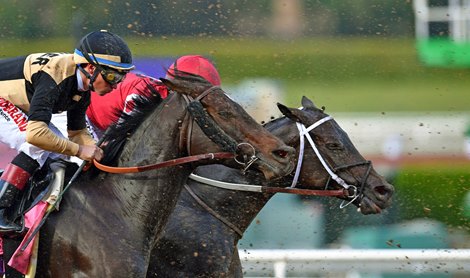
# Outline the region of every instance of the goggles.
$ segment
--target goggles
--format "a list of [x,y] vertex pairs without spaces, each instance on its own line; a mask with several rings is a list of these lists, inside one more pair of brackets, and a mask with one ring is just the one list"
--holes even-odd
[[118,71],[107,68],[102,68],[100,71],[100,73],[105,81],[110,84],[113,85],[115,85],[119,83],[123,80],[127,73],[128,72],[118,72]]

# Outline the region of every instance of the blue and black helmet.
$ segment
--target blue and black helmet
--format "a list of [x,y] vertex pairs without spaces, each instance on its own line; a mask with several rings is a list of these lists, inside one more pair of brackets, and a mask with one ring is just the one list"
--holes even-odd
[[132,55],[128,46],[121,37],[105,30],[101,30],[99,31],[95,31],[88,34],[83,37],[78,44],[74,52],[74,60],[76,64],[81,64],[90,63],[99,67],[106,67],[121,71],[130,71],[136,67],[132,64]]

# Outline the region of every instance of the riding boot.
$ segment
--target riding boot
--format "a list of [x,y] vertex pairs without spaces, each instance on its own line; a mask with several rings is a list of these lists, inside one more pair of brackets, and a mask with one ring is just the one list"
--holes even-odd
[[39,166],[38,162],[22,152],[20,152],[13,160],[10,164],[8,164],[0,178],[0,233],[3,233],[13,231],[20,231],[21,227],[10,220],[6,214],[6,209],[12,206],[18,194],[23,190],[32,174]]

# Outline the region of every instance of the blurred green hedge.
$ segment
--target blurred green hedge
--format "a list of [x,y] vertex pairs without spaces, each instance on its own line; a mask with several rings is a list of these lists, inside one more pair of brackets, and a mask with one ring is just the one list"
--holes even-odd
[[441,221],[451,227],[460,228],[470,232],[470,218],[464,214],[464,200],[466,193],[470,191],[470,166],[448,165],[437,165],[435,166],[408,166],[400,170],[394,182],[396,189],[396,195],[394,199],[394,206],[397,206],[401,220],[417,218],[429,218]]
[[[466,111],[470,109],[469,89],[470,85],[470,71],[466,69],[432,68],[424,66],[419,60],[414,38],[351,37],[347,38],[314,38],[285,41],[256,38],[226,37],[141,37],[130,37],[126,39],[135,57],[155,56],[172,57],[188,54],[201,54],[211,57],[220,71],[223,85],[227,87],[238,84],[245,79],[262,78],[273,78],[283,85],[285,104],[295,106],[300,105],[300,98],[305,95],[312,99],[318,106],[325,106],[328,112],[377,112],[377,116],[384,112],[405,111]],[[53,51],[72,52],[75,44],[73,38],[45,38],[33,40],[11,40],[3,39],[0,45],[0,57],[3,58],[31,53]]]

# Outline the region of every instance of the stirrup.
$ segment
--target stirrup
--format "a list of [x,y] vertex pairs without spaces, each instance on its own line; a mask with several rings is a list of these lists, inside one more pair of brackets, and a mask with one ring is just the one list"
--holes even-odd
[[59,160],[50,164],[50,167],[54,175],[53,180],[50,186],[49,192],[45,196],[44,200],[50,204],[54,204],[56,210],[60,209],[59,208],[59,203],[57,203],[58,197],[62,191],[63,189],[67,164],[64,162]]
[[0,236],[5,237],[14,237],[22,235],[26,233],[27,229],[25,226],[24,218],[23,214],[20,218],[20,224],[17,224],[15,221],[11,221],[6,215],[5,217],[6,212],[4,208],[0,213],[2,216],[4,227],[8,227],[9,228],[5,229],[0,228]]
[[16,226],[11,226],[7,229],[4,229],[0,228],[0,236],[3,237],[12,237],[22,235],[24,234],[25,228],[26,227],[18,225]]

